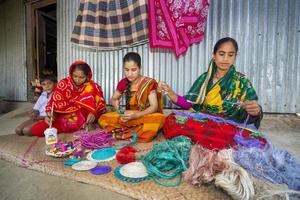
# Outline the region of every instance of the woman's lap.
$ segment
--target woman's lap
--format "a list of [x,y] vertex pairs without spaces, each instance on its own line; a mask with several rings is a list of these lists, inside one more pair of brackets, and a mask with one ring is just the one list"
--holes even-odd
[[138,119],[131,120],[127,122],[124,122],[120,121],[121,115],[116,112],[111,112],[109,113],[104,114],[99,118],[98,122],[101,127],[110,132],[115,133],[113,132],[118,131],[120,132],[116,134],[119,134],[122,139],[126,139],[132,137],[131,133],[132,131],[137,132],[139,138],[139,142],[149,142],[156,136],[159,129],[162,128],[165,119],[165,115],[164,115],[160,113],[154,113],[146,115]]
[[168,139],[181,135],[187,136],[187,137],[191,138],[193,142],[196,142],[200,144],[204,147],[210,149],[221,149],[228,148],[236,146],[236,141],[235,143],[234,137],[236,134],[240,134],[244,137],[248,139],[251,132],[247,130],[243,130],[233,125],[225,123],[221,123],[208,119],[200,121],[196,121],[191,118],[188,118],[187,121],[182,122],[177,120],[175,114],[170,114],[167,118],[163,128],[164,135]]

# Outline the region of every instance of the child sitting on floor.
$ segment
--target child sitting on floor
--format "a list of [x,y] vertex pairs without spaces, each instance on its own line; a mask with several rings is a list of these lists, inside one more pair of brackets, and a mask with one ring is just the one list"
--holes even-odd
[[46,105],[56,85],[57,81],[56,77],[53,75],[46,75],[42,77],[41,76],[40,80],[43,91],[35,104],[31,113],[31,118],[25,121],[16,128],[15,131],[18,135],[32,135],[31,130],[33,125],[38,121],[45,118],[46,115],[45,108]]

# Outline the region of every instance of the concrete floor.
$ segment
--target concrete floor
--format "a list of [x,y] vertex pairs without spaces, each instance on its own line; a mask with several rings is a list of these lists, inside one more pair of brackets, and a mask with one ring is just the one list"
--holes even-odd
[[[63,178],[51,176],[31,170],[21,168],[5,161],[0,160],[0,199],[20,199],[24,200],[29,199],[64,199],[68,200],[83,199],[103,199],[107,200],[124,199],[133,199],[128,197],[106,190],[96,186],[71,181]],[[292,114],[287,115],[265,114],[261,127],[261,131],[270,139],[275,147],[285,149],[292,153],[296,157],[300,160],[300,117]],[[2,135],[13,134],[16,126],[27,118],[27,111],[31,109],[32,104],[28,103],[20,103],[13,111],[6,114],[0,114],[0,136]]]
[[83,183],[71,181],[66,179],[41,173],[34,171],[18,167],[11,163],[5,162],[7,161],[0,160],[0,199],[11,200],[47,200],[74,200],[78,199],[83,200],[87,199],[90,200],[128,200],[133,199],[104,189],[100,187]]

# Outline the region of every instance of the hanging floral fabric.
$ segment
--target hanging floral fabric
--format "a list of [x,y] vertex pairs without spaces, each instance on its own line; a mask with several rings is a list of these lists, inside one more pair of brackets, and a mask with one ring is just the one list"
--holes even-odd
[[149,0],[149,30],[150,48],[171,48],[175,53],[177,57],[186,52],[188,48],[191,44],[199,42],[203,40],[205,28],[209,5],[209,0]]
[[135,46],[148,41],[148,29],[147,1],[145,0],[81,0],[79,8],[79,11],[73,31],[71,41],[82,46],[93,47],[102,50],[107,50],[116,49],[124,47]]

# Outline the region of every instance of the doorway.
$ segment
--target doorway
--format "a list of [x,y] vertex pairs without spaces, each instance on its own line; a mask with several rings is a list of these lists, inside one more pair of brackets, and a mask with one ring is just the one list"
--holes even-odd
[[57,76],[57,64],[56,60],[57,50],[57,33],[56,10],[56,4],[52,4],[35,10],[35,15],[36,25],[35,30],[36,56],[36,76],[40,77],[41,76],[47,73],[49,74],[51,72]]
[[37,53],[36,62],[37,73],[36,74],[38,77],[47,73],[51,72],[57,76],[56,50],[57,49],[56,22],[56,4],[52,4],[47,6],[40,8],[36,10],[36,31],[35,29],[36,37],[36,49]]
[[31,84],[33,80],[38,79],[43,75],[52,73],[57,76],[57,14],[57,5],[56,0],[28,0],[26,3],[26,36],[27,56],[28,92],[28,100],[34,100],[34,89]]

